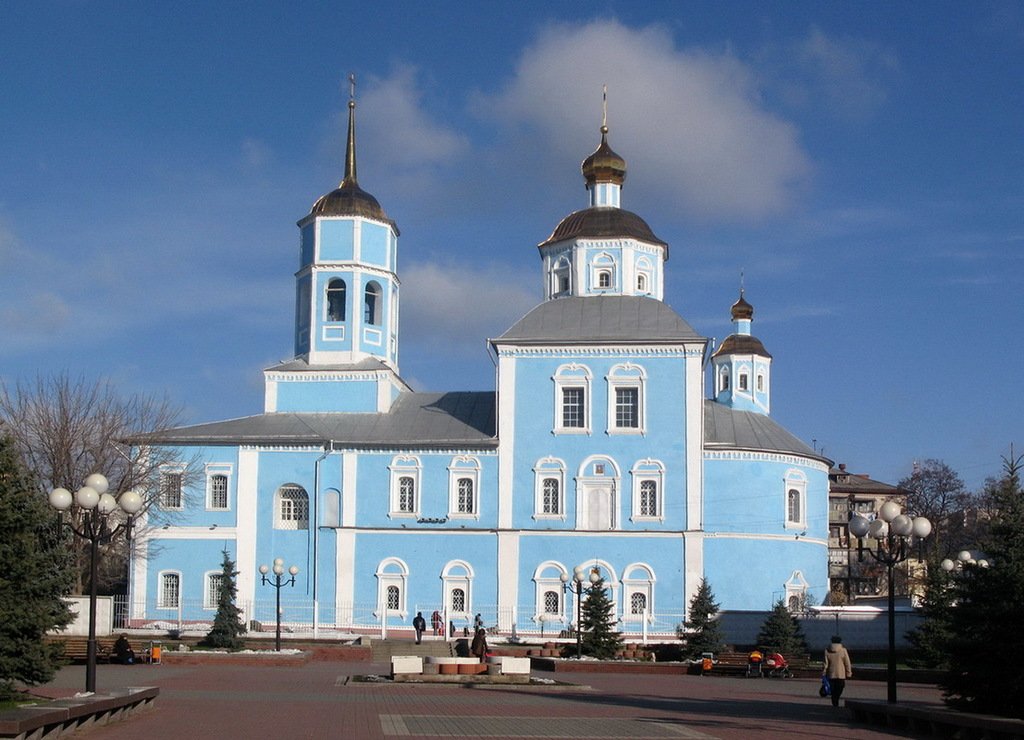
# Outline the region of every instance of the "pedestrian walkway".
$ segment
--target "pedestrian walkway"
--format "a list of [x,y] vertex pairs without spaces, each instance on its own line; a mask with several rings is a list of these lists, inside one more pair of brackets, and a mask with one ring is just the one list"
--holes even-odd
[[[187,737],[250,738],[594,738],[769,738],[778,737],[881,738],[899,736],[850,722],[849,713],[817,697],[817,679],[769,680],[717,677],[602,674],[572,674],[572,686],[554,689],[353,682],[352,676],[388,672],[385,664],[312,662],[299,666],[161,665],[99,666],[98,683],[101,690],[124,686],[156,685],[162,689],[156,708],[115,725],[88,730],[80,736],[104,740],[122,738],[157,740]],[[845,698],[885,700],[885,683],[850,681]],[[937,688],[900,685],[901,701],[923,704],[939,704]],[[84,678],[82,666],[63,668],[50,690],[80,688]]]

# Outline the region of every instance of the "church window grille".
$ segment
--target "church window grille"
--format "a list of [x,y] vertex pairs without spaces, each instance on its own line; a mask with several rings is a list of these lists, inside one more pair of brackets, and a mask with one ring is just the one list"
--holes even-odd
[[647,601],[646,594],[639,592],[634,592],[630,597],[630,606],[631,614],[636,615],[641,615],[645,614],[647,607]]
[[305,530],[309,528],[309,500],[307,492],[300,486],[293,484],[287,484],[278,488],[277,497],[278,501],[275,528],[285,530]]
[[545,478],[543,482],[543,500],[542,513],[549,515],[557,515],[561,513],[560,508],[560,489],[559,480],[555,478]]
[[160,588],[157,600],[157,608],[173,609],[178,608],[180,601],[180,574],[175,572],[166,572],[161,574],[160,579]]
[[608,433],[630,434],[645,433],[644,399],[646,379],[646,374],[643,366],[628,362],[613,366],[606,378],[608,385]]
[[658,516],[657,482],[653,480],[643,480],[640,484],[640,492],[641,496],[640,507],[640,512],[641,516],[656,517]]
[[215,609],[218,607],[224,583],[224,577],[222,573],[208,573],[206,577],[204,600],[204,609]]
[[328,321],[337,322],[342,322],[346,320],[346,283],[340,279],[332,279],[329,283],[326,291],[327,303],[327,317]]
[[210,476],[208,480],[209,490],[208,508],[213,509],[228,509],[228,476],[223,474],[215,474]]
[[787,513],[789,522],[801,522],[801,500],[800,492],[795,488],[788,491]]
[[411,513],[415,512],[415,481],[412,477],[404,476],[399,479],[399,494],[398,511],[405,513]]
[[571,363],[560,366],[552,377],[554,384],[554,405],[553,432],[565,434],[589,434],[591,425],[591,385],[592,373],[587,366],[575,363]]
[[451,593],[451,607],[452,611],[462,613],[466,612],[466,592],[461,588],[454,588]]
[[544,614],[556,615],[560,613],[560,598],[558,592],[549,590],[544,592]]
[[475,513],[475,504],[473,480],[469,478],[460,478],[457,483],[458,493],[458,513],[467,514],[471,514]]
[[392,585],[387,587],[386,592],[386,607],[388,611],[399,611],[401,607],[400,596],[400,590],[398,586]]
[[664,465],[659,461],[649,458],[637,461],[631,471],[632,479],[632,516],[634,520],[648,521],[655,520],[664,521],[664,505],[663,501],[664,481]]
[[161,473],[160,486],[161,497],[160,498],[162,508],[169,509],[181,509],[183,506],[183,473],[179,470],[165,471]]
[[784,480],[783,499],[785,527],[792,529],[805,529],[807,514],[806,508],[807,486],[807,478],[804,472],[796,468],[788,470]]

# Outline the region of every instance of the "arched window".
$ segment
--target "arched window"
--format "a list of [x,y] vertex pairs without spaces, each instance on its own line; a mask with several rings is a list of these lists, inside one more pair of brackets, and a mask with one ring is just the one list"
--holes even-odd
[[623,617],[624,621],[640,621],[646,616],[649,622],[654,620],[654,588],[655,580],[653,570],[645,563],[634,563],[626,567],[623,583],[625,604]]
[[571,272],[569,260],[564,257],[559,258],[555,265],[552,273],[553,277],[552,294],[557,295],[567,294],[571,292]]
[[375,282],[371,282],[366,285],[364,300],[364,322],[369,325],[379,325],[381,322],[381,299],[382,293],[380,285]]
[[543,478],[542,507],[541,513],[551,515],[556,515],[560,514],[560,505],[561,501],[560,490],[560,484],[558,478]]
[[222,572],[210,572],[206,574],[204,593],[204,609],[214,609],[218,608],[224,581],[224,577]]
[[475,504],[473,480],[469,478],[459,478],[457,483],[458,493],[457,509],[458,513],[467,514],[471,514],[475,513]]
[[404,476],[399,479],[399,488],[398,511],[405,513],[415,513],[415,479],[409,476]]
[[559,367],[552,379],[555,385],[554,422],[553,428],[556,433],[590,433],[590,388],[592,373],[586,366],[573,363],[569,363]]
[[396,455],[389,466],[391,479],[390,486],[389,517],[416,517],[419,513],[420,502],[419,497],[421,465],[419,460],[416,456],[402,455]]
[[647,278],[645,274],[641,274],[637,276],[637,290],[640,292],[647,292]]
[[466,618],[470,615],[472,607],[472,585],[474,574],[472,567],[467,561],[454,560],[447,563],[443,569],[441,574],[444,592],[445,605],[450,617]]
[[729,372],[728,368],[723,368],[720,374],[720,391],[724,392],[730,390],[730,383]]
[[407,591],[408,568],[404,561],[397,558],[387,558],[379,563],[376,573],[378,583],[376,616],[395,615],[402,619],[407,617],[406,599]]
[[535,518],[559,518],[564,519],[565,514],[564,495],[565,466],[559,458],[547,457],[538,461],[534,467],[535,477]]
[[275,518],[274,528],[285,530],[306,530],[309,526],[309,500],[307,492],[301,486],[294,484],[287,484],[280,487],[276,493]]
[[791,488],[787,494],[787,518],[789,522],[801,522],[801,497],[799,489]]
[[480,462],[476,457],[465,455],[457,455],[452,458],[448,468],[449,474],[449,517],[478,517],[480,504]]
[[572,617],[565,602],[565,593],[562,578],[569,579],[571,575],[563,565],[555,561],[545,561],[536,568],[533,577],[535,585],[535,607],[534,620],[538,622],[561,620],[566,622]]
[[632,516],[635,521],[650,520],[664,521],[664,508],[662,500],[663,492],[664,467],[661,462],[649,458],[638,461],[631,470],[633,481],[633,491]]
[[327,304],[327,320],[334,322],[341,322],[346,320],[346,283],[340,279],[336,278],[329,281],[326,292]]
[[608,433],[641,433],[645,431],[644,399],[645,394],[646,372],[642,366],[629,362],[615,365],[606,377],[608,384]]
[[388,611],[396,611],[400,610],[400,588],[394,584],[386,587],[386,607]]
[[640,516],[658,517],[658,506],[657,483],[655,480],[642,480],[640,483]]
[[456,588],[451,591],[451,609],[453,612],[464,613],[466,612],[466,592],[461,588]]

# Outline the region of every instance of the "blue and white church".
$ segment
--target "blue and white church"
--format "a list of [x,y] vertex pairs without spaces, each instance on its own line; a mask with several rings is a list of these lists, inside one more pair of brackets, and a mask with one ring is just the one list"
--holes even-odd
[[399,227],[356,179],[355,102],[350,99],[344,178],[299,220],[293,358],[265,370],[264,409],[257,415],[157,432],[153,438],[193,463],[162,469],[159,492],[141,527],[130,572],[132,622],[210,622],[215,611],[224,549],[236,563],[238,602],[248,618],[273,621],[275,589],[261,583],[259,567],[279,559],[300,569],[294,586],[283,589],[284,622],[320,631],[408,625],[417,611],[440,613],[459,627],[479,613],[487,624],[522,634],[569,629],[577,609],[573,573],[599,573],[610,590],[622,631],[672,633],[704,577],[724,610],[767,610],[780,598],[820,603],[827,592],[828,462],[770,417],[772,357],[752,331],[754,309],[741,292],[731,309],[734,333],[715,347],[663,301],[669,247],[641,217],[620,205],[627,165],[610,147],[605,125],[598,148],[581,163],[590,203],[564,218],[539,245],[543,301],[488,344],[497,364],[495,391],[418,393],[399,374],[401,284],[398,263]]

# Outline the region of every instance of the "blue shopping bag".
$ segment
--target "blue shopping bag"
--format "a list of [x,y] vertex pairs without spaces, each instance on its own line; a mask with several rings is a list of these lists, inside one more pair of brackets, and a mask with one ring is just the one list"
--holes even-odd
[[821,679],[821,685],[819,689],[819,697],[826,697],[830,696],[831,692],[831,686],[828,677],[823,675]]

